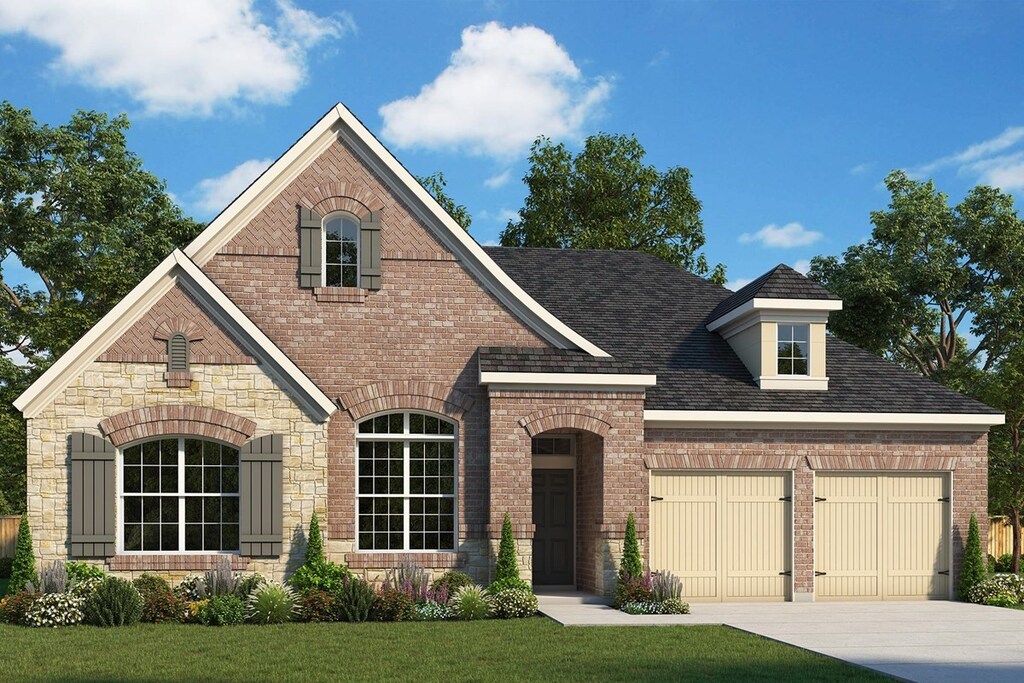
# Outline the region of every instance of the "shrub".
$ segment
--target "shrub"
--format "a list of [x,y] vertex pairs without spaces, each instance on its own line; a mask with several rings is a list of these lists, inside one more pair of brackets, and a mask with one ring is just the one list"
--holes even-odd
[[958,589],[958,596],[960,600],[966,600],[972,588],[986,579],[986,572],[980,544],[980,535],[976,515],[972,514],[969,526],[959,580]]
[[415,611],[413,619],[417,621],[438,621],[452,618],[452,611],[448,605],[433,601],[429,601],[415,605]]
[[81,623],[83,619],[83,605],[86,599],[63,593],[51,593],[49,594],[39,594],[28,609],[23,623],[28,626],[39,627],[51,627],[72,626]]
[[677,598],[670,598],[661,602],[662,610],[662,614],[690,614],[690,609],[689,604],[684,602]]
[[15,625],[27,625],[27,615],[33,604],[40,596],[33,592],[21,592],[3,597],[0,601],[0,622]]
[[670,600],[680,600],[682,595],[682,580],[666,570],[651,575],[651,590],[653,600],[657,602],[664,602]]
[[15,592],[25,590],[27,583],[38,584],[34,552],[27,513],[21,516],[12,566],[10,584]]
[[966,601],[978,604],[987,604],[987,601],[997,596],[1006,595],[1013,599],[1016,604],[1024,602],[1024,577],[1011,574],[997,574],[975,585],[966,595]]
[[337,620],[351,622],[363,622],[370,619],[378,597],[372,586],[367,582],[356,577],[347,577],[341,588],[336,591],[333,596]]
[[987,569],[989,574],[995,573],[997,569],[997,559],[991,554],[987,554]]
[[336,601],[334,595],[325,591],[312,590],[299,595],[299,603],[301,619],[308,622],[330,622],[336,620]]
[[1004,593],[989,597],[984,604],[989,606],[1006,607],[1013,607],[1020,603],[1011,595]]
[[994,573],[1010,573],[1012,565],[1012,554],[1007,553],[994,560]]
[[489,585],[487,589],[487,593],[492,595],[505,590],[524,590],[532,593],[532,588],[529,583],[517,577],[515,578],[508,578],[496,580]]
[[80,579],[72,579],[69,583],[67,592],[72,595],[77,597],[86,598],[90,596],[94,593],[107,577],[90,576]]
[[133,580],[133,584],[140,593],[144,596],[150,593],[172,592],[169,582],[162,577],[148,573],[144,573]]
[[203,599],[201,600],[185,602],[186,608],[185,616],[187,621],[199,623],[199,614],[204,607],[209,603],[209,599]]
[[246,621],[257,624],[279,624],[291,621],[299,616],[299,607],[296,593],[292,587],[272,584],[266,584],[254,589],[250,594],[246,602]]
[[196,619],[199,623],[210,626],[222,626],[243,624],[245,617],[245,604],[234,593],[217,595],[205,601],[197,610]]
[[[447,596],[449,597],[460,588],[467,586],[473,585],[473,581],[470,576],[460,571],[454,570],[450,570],[443,574],[432,583],[431,588],[435,596],[439,595],[442,591],[447,591]],[[443,602],[447,602],[446,598]]]
[[74,579],[77,581],[90,578],[104,578],[108,575],[102,568],[79,561],[70,561],[65,563],[66,572],[69,580]]
[[483,589],[475,585],[460,588],[451,599],[450,606],[456,618],[463,620],[474,620],[483,619],[490,615],[491,608],[488,599]]
[[242,599],[245,600],[256,590],[268,585],[267,580],[261,575],[257,573],[252,573],[239,578],[236,588],[236,595]]
[[638,577],[643,574],[643,568],[636,528],[634,513],[629,513],[627,521],[623,545],[623,554],[620,566],[619,577],[623,580],[628,580],[632,578]]
[[148,623],[157,623],[180,622],[185,620],[187,610],[186,603],[173,593],[169,588],[161,589],[148,586],[146,590],[142,592],[143,606],[141,620]]
[[304,564],[294,573],[287,583],[303,593],[313,590],[321,590],[329,592],[335,592],[343,586],[350,573],[346,566],[326,561],[318,564],[308,565]]
[[495,580],[514,578],[519,578],[519,571],[511,520],[509,514],[505,513],[503,521],[495,572]]
[[239,581],[237,575],[232,571],[231,558],[223,555],[218,562],[215,568],[205,572],[203,581],[206,597],[214,597],[236,594]]
[[494,616],[505,619],[530,617],[536,614],[538,605],[537,599],[532,591],[514,588],[509,588],[490,594],[490,601]]
[[323,538],[317,513],[314,511],[311,517],[307,542],[304,564],[309,565],[326,562],[323,549]]
[[381,622],[389,622],[410,621],[415,617],[415,604],[407,594],[397,589],[391,588],[382,588],[381,592],[377,595],[370,612],[370,620]]
[[85,620],[90,624],[107,627],[133,625],[141,620],[143,609],[143,600],[138,590],[130,582],[120,578],[111,576],[104,579],[90,597],[86,599],[83,611]]
[[632,602],[654,602],[654,597],[652,585],[653,581],[651,574],[647,572],[638,576],[628,578],[618,577],[616,584],[614,606],[621,609],[623,605]]
[[13,565],[13,558],[5,557],[0,558],[0,579],[9,579],[11,576]]
[[65,563],[61,560],[57,560],[43,567],[39,574],[38,581],[33,587],[33,591],[47,594],[54,593],[66,593],[68,586],[68,575],[66,570]]
[[405,562],[398,567],[386,570],[383,588],[399,590],[407,595],[414,603],[425,602],[429,597],[429,579],[425,569],[413,563]]

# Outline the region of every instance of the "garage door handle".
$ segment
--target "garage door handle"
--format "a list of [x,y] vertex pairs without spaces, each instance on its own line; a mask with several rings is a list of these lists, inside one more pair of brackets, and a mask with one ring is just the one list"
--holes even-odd
[[815,497],[814,500],[814,502],[823,502],[827,501],[827,498],[821,497]]
[[940,575],[946,575],[946,576],[950,575],[950,571],[948,570],[944,570],[937,572]]
[[779,575],[790,576],[792,576],[792,571],[790,570],[787,570],[779,572]]
[[814,576],[824,576],[828,574],[826,572],[816,571],[814,572]]
[[651,502],[655,502],[664,500],[663,499],[663,497],[655,496],[651,496],[650,498]]

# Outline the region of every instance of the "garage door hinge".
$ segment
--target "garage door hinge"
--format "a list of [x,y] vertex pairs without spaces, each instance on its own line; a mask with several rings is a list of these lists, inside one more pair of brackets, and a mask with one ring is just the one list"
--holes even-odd
[[779,498],[780,501],[788,502],[792,502],[793,499],[792,496],[784,496]]
[[792,571],[790,570],[787,570],[779,572],[779,575],[790,576],[792,576]]
[[951,498],[949,497],[942,497],[937,500],[940,502],[951,502]]
[[651,496],[650,498],[651,502],[655,502],[664,500],[663,499],[663,497],[655,496]]
[[828,574],[826,572],[816,571],[814,572],[814,576],[824,576]]
[[821,497],[817,497],[817,495],[814,499],[814,502],[823,502],[827,501],[827,498]]
[[946,576],[950,575],[950,571],[948,570],[944,570],[937,572],[940,575],[946,575]]

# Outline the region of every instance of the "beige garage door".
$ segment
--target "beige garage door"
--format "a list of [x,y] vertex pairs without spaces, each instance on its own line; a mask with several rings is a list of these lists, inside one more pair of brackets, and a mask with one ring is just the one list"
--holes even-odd
[[825,600],[871,600],[946,599],[950,598],[948,521],[949,517],[950,476],[944,473],[873,474],[849,473],[819,473],[816,478],[815,528],[816,568],[815,598]]
[[790,528],[789,475],[785,473],[745,474],[657,472],[651,474],[651,567],[655,570],[669,570],[682,579],[685,600],[726,601],[786,600],[790,582]]

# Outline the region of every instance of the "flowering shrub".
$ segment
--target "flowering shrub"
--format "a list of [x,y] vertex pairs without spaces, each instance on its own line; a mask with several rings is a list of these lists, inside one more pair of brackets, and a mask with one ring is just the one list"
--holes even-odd
[[236,587],[236,595],[245,600],[256,590],[268,585],[267,580],[261,575],[257,573],[253,573],[239,577]]
[[171,587],[167,580],[160,576],[148,573],[144,573],[133,580],[133,584],[136,588],[143,596],[153,592],[171,592]]
[[50,627],[73,626],[81,623],[83,619],[83,606],[86,599],[63,593],[40,594],[28,610],[25,617],[24,623],[29,626],[38,627]]
[[398,567],[386,570],[383,589],[400,591],[409,597],[413,603],[425,602],[428,598],[429,588],[429,579],[425,569],[411,562],[406,562]]
[[199,614],[209,601],[208,599],[201,599],[203,600],[191,601],[186,602],[186,617],[187,621],[199,623]]
[[684,614],[690,614],[689,605],[680,601],[676,598],[671,598],[667,600],[659,602],[653,601],[638,601],[628,602],[622,605],[620,609],[627,614],[638,615]]
[[1005,593],[1001,593],[991,597],[986,600],[985,604],[989,606],[1006,607],[1015,607],[1018,603],[1013,596]]
[[490,600],[483,589],[475,585],[460,588],[451,599],[450,606],[456,618],[464,620],[474,620],[483,619],[489,616],[491,609]]
[[447,604],[431,601],[416,604],[413,619],[417,621],[437,621],[449,619],[453,616],[451,608]]
[[205,600],[206,596],[205,586],[202,577],[192,575],[185,578],[174,589],[174,593],[183,600],[190,602],[195,602]]
[[637,576],[619,577],[616,586],[614,605],[618,608],[627,603],[634,602],[654,602],[653,579],[650,571]]
[[87,598],[95,592],[105,579],[105,576],[87,576],[83,578],[75,578],[71,579],[67,592],[75,597]]
[[142,594],[143,600],[142,621],[150,623],[157,623],[180,622],[186,620],[188,609],[185,602],[179,598],[169,589],[164,590],[160,589],[150,589]]
[[1018,604],[1024,602],[1024,577],[1011,574],[997,574],[973,586],[967,593],[967,598],[969,602],[980,604],[990,604],[989,601],[995,599],[1000,601],[1013,600],[1012,604]]
[[246,603],[246,621],[259,624],[279,624],[291,621],[299,616],[298,598],[294,589],[290,587],[270,584],[255,589],[250,593]]
[[490,601],[493,614],[499,618],[519,618],[530,617],[537,613],[538,601],[532,591],[515,588],[509,588],[494,593],[490,593]]
[[517,577],[511,577],[496,580],[488,586],[487,591],[488,595],[493,595],[503,591],[512,589],[517,590],[524,590],[532,593],[532,588],[530,584],[523,580]]
[[375,621],[386,622],[409,621],[413,619],[415,614],[415,604],[407,594],[396,588],[383,588],[377,596],[370,613],[371,620]]
[[655,602],[664,602],[671,599],[680,600],[682,595],[682,580],[666,570],[651,575],[651,585],[652,597]]
[[208,600],[198,609],[196,618],[199,623],[210,626],[238,625],[244,623],[245,613],[245,605],[240,598],[233,594],[214,596]]
[[334,596],[326,591],[312,590],[299,596],[300,619],[309,622],[330,622],[335,620],[335,612],[336,608]]
[[[431,588],[435,596],[439,595],[442,591],[446,591],[446,596],[450,597],[460,588],[473,585],[473,581],[470,576],[460,571],[454,570],[450,570],[443,574],[433,582]],[[448,602],[446,598],[443,602]]]
[[0,622],[15,625],[26,625],[26,620],[27,614],[35,601],[39,598],[39,594],[28,592],[20,592],[12,595],[5,596],[0,602]]

